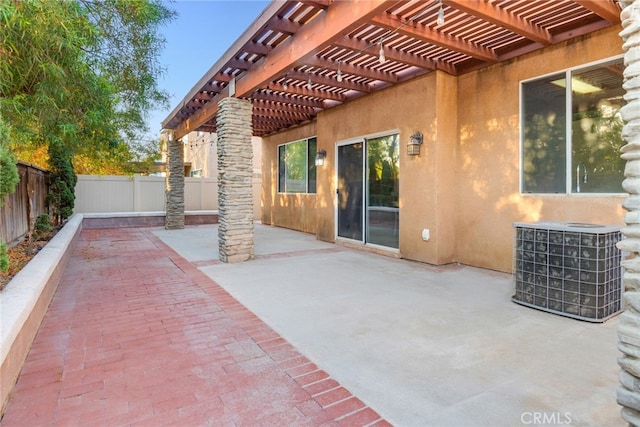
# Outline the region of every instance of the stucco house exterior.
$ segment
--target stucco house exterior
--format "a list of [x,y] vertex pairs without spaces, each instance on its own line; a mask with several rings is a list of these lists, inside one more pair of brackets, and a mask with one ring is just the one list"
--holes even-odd
[[[314,233],[322,240],[331,241],[342,238],[365,246],[369,243],[409,259],[435,264],[455,262],[502,271],[510,271],[512,267],[513,241],[512,223],[520,221],[573,221],[620,224],[622,220],[622,186],[624,163],[619,159],[622,95],[622,63],[618,28],[612,27],[564,43],[458,76],[436,71],[319,113],[313,122],[263,138],[263,222]],[[328,152],[324,166],[316,167],[316,192],[290,193],[278,188],[278,146],[310,137],[317,137],[317,149]],[[381,139],[395,144],[392,161],[396,181],[386,194],[394,198],[389,207],[398,207],[398,217],[387,226],[397,228],[398,241],[391,244],[377,243],[371,234],[375,226],[375,167],[381,166],[370,143],[380,144]],[[348,224],[350,211],[340,203],[351,203],[351,198],[337,193],[354,190],[351,184],[343,183],[343,179],[355,180],[366,196],[358,201],[357,214],[362,222]],[[599,89],[592,94],[569,93],[553,82],[579,79],[581,75]],[[407,155],[410,136],[417,131],[424,135],[420,155]],[[343,162],[351,162],[354,156],[359,164],[356,178],[340,170]],[[600,141],[609,131],[619,133],[610,141]],[[577,181],[576,170],[578,163],[583,167]],[[423,238],[424,229],[429,230],[429,240]],[[534,129],[534,121],[547,121]],[[346,228],[356,225],[357,234]]]
[[[194,131],[185,136],[182,140],[184,147],[184,162],[191,165],[188,176],[195,177],[216,178],[218,173],[217,158],[217,134],[215,133],[200,131]],[[252,137],[251,142],[253,153],[253,158],[252,165],[255,178],[261,179],[261,155],[262,139],[259,137]]]
[[[460,263],[509,273],[513,267],[515,224],[536,222],[583,223],[582,228],[610,223],[625,238],[614,243],[613,249],[625,251],[621,316],[617,328],[620,372],[617,398],[623,419],[631,425],[640,425],[640,352],[640,18],[640,0],[497,0],[357,1],[312,0],[272,2],[162,123],[176,148],[181,137],[194,130],[219,132],[218,151],[221,203],[218,233],[221,262],[236,262],[253,258],[253,228],[247,208],[251,203],[249,185],[238,185],[249,176],[251,135],[262,137],[262,165],[261,220],[265,223],[315,234],[318,239],[430,264]],[[180,209],[167,211],[167,228],[181,218]]]
[[179,137],[191,130],[216,130],[217,102],[230,96],[251,102],[253,135],[262,136],[261,222],[315,234],[321,240],[349,244],[389,255],[433,264],[458,263],[507,272],[513,268],[513,222],[558,221],[622,224],[623,162],[619,159],[622,95],[622,58],[619,5],[613,1],[507,2],[443,1],[423,2],[273,2],[163,123]]

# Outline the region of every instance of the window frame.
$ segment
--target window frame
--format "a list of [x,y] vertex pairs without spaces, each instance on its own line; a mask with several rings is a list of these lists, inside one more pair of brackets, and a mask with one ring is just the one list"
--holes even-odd
[[[572,168],[573,152],[572,123],[571,118],[573,114],[573,99],[571,83],[571,78],[573,74],[599,67],[608,63],[625,60],[623,55],[616,55],[605,58],[571,67],[564,68],[523,80],[519,81],[519,175],[519,192],[521,195],[540,196],[553,196],[601,197],[627,195],[620,186],[620,192],[573,192],[573,177]],[[565,128],[565,176],[564,191],[552,193],[538,192],[524,192],[524,185],[525,151],[524,147],[525,141],[524,127],[525,113],[524,86],[528,83],[534,82],[560,74],[563,74],[567,84],[565,90],[565,115],[566,119]]]
[[[277,145],[276,155],[277,159],[277,194],[317,194],[317,168],[315,164],[315,159],[317,148],[317,136],[311,136],[309,137],[303,138]],[[282,191],[281,172],[281,147],[299,143],[305,141],[305,149],[306,167],[304,168],[305,174],[304,180],[305,182],[305,186],[304,191],[286,191],[286,188]],[[310,142],[312,142],[315,149],[310,147]],[[310,176],[313,171],[313,177]],[[285,162],[285,168],[287,166]]]

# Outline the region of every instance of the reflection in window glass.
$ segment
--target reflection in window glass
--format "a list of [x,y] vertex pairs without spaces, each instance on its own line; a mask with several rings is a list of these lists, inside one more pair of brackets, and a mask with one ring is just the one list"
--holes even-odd
[[548,193],[564,192],[566,177],[565,173],[566,165],[566,90],[551,82],[564,78],[564,74],[560,74],[523,85],[523,117],[524,121],[523,154],[523,192]]
[[398,134],[367,140],[367,227],[366,242],[394,248],[399,248],[399,159]]
[[284,193],[316,193],[316,168],[315,164],[316,142],[316,138],[310,138],[282,145],[278,147],[278,191]]
[[[621,184],[623,178],[624,164],[619,151],[624,143],[621,136],[622,122],[619,109],[623,106],[622,71],[622,60],[618,60],[586,69],[563,73],[523,84],[522,186],[523,192],[540,193],[618,193],[622,191]],[[571,108],[571,121],[566,120],[567,103]],[[570,158],[567,162],[567,143],[570,148]],[[571,140],[566,142],[568,133]]]
[[621,192],[625,162],[620,156],[620,149],[624,143],[621,135],[623,123],[619,113],[623,105],[622,74],[615,73],[615,67],[600,67],[572,75],[572,192],[609,193]]

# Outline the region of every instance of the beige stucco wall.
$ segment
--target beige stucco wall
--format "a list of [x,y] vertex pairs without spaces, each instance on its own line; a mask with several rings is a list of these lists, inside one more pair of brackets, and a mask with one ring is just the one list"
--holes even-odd
[[316,209],[317,202],[315,194],[290,194],[278,193],[277,189],[278,171],[278,145],[309,137],[316,136],[315,123],[311,123],[286,132],[283,132],[268,138],[263,138],[262,149],[263,154],[262,159],[262,189],[261,196],[262,212],[261,219],[263,224],[270,224],[315,234],[317,229],[316,223],[319,219]]
[[[375,134],[398,131],[400,136],[400,255],[405,258],[435,264],[457,262],[502,271],[512,271],[512,222],[549,220],[611,223],[622,224],[622,196],[604,197],[589,195],[571,196],[563,195],[533,196],[519,194],[519,81],[621,54],[621,44],[616,27],[488,68],[456,77],[438,71],[374,93],[341,106],[325,110],[318,115],[316,122],[263,139],[263,222],[314,233],[322,240],[335,240],[335,146],[340,141]],[[277,145],[315,135],[318,139],[318,149],[326,149],[328,154],[325,165],[318,169],[318,195],[283,195],[277,193]],[[408,156],[405,151],[409,135],[417,130],[422,131],[425,139],[420,156]],[[421,235],[424,228],[430,229],[431,239],[423,242]]]
[[[327,158],[328,162],[322,169],[323,179],[318,181],[319,215],[323,218],[318,228],[319,239],[331,241],[335,235],[335,212],[336,192],[335,147],[338,142],[358,137],[382,133],[399,133],[400,147],[400,185],[399,192],[400,222],[399,239],[401,256],[432,263],[437,253],[435,245],[422,241],[420,237],[423,228],[434,227],[437,215],[433,207],[436,200],[433,182],[437,179],[437,164],[432,152],[432,141],[436,139],[435,74],[431,74],[422,78],[391,88],[380,91],[338,107],[326,110],[319,114],[317,119],[318,149],[325,148],[329,154]],[[407,156],[406,147],[409,136],[416,130],[422,131],[425,139],[420,156]]]
[[[218,169],[217,146],[217,134],[206,132],[191,132],[182,139],[184,146],[184,162],[190,165],[189,169],[191,172],[201,170],[200,178],[210,178],[216,180],[215,193],[209,197],[205,194],[201,194],[201,199],[207,201],[202,204],[207,205],[215,204],[216,210],[218,197],[217,190]],[[261,219],[261,191],[262,173],[261,169],[262,161],[262,138],[253,136],[252,139],[252,146],[253,156],[252,160],[253,174],[253,203],[254,219]]]
[[458,78],[458,112],[459,136],[456,167],[458,178],[456,196],[456,261],[466,264],[509,272],[512,267],[511,253],[513,235],[512,226],[513,221],[572,221],[622,224],[623,212],[621,206],[624,196],[602,197],[591,195],[556,195],[534,196],[519,193],[519,81],[525,80],[621,54],[620,28],[614,27],[597,33],[592,36],[566,43],[479,71],[463,75]]
[[[314,233],[322,240],[335,241],[335,212],[336,190],[335,147],[338,142],[374,134],[399,132],[400,138],[400,252],[403,257],[433,263],[442,263],[452,261],[451,249],[439,253],[437,233],[438,223],[437,203],[447,204],[439,190],[438,180],[446,179],[449,167],[439,163],[436,156],[454,150],[455,134],[449,131],[449,138],[440,141],[441,147],[436,147],[438,128],[455,128],[455,114],[443,119],[440,125],[436,122],[436,72],[420,78],[370,95],[338,107],[326,110],[320,113],[315,123],[280,133],[263,139],[263,222]],[[298,195],[278,194],[276,190],[277,172],[277,145],[316,135],[318,139],[318,150],[325,149],[328,153],[325,165],[317,170],[317,195]],[[425,138],[421,155],[410,157],[405,153],[409,135],[417,130],[423,131]],[[429,228],[433,236],[429,242],[424,242],[421,238],[423,228]],[[455,84],[449,94],[440,93],[441,97],[455,95]],[[443,239],[447,246],[452,247],[451,240]],[[444,169],[442,176],[437,172]],[[447,159],[451,154],[443,154]],[[454,199],[448,196],[449,203]]]
[[[182,139],[184,144],[184,161],[191,164],[191,171],[198,170],[202,170],[202,177],[212,178],[216,178],[218,171],[217,146],[217,134],[206,132],[191,132]],[[262,147],[262,142],[261,137],[252,137],[253,164],[254,175],[260,175],[261,171],[262,155],[261,151]]]

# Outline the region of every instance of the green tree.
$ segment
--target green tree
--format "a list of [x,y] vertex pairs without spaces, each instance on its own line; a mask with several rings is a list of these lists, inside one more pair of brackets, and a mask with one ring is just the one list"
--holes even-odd
[[[3,205],[5,197],[15,191],[15,187],[19,181],[19,174],[17,169],[15,156],[5,147],[8,145],[9,133],[9,129],[5,126],[0,116],[0,207]],[[9,266],[9,260],[7,251],[7,247],[4,242],[0,238],[0,271],[6,271]]]
[[146,132],[145,119],[150,107],[165,104],[168,96],[157,87],[157,79],[164,71],[156,59],[164,40],[158,30],[175,16],[160,0],[74,0],[60,1],[38,0],[6,0],[0,2],[0,113],[13,130],[12,148],[19,153],[53,144],[68,153],[70,159],[77,155],[100,160],[113,156],[118,160],[127,148],[127,141],[139,139],[138,135]]
[[9,194],[13,193],[19,181],[19,175],[16,164],[16,159],[12,152],[7,148],[9,144],[9,130],[3,122],[0,116],[0,207],[2,206],[5,198]]
[[49,147],[50,179],[50,193],[48,196],[48,202],[51,207],[54,220],[59,224],[72,215],[74,206],[75,198],[74,190],[77,180],[68,151],[60,144],[52,143]]

